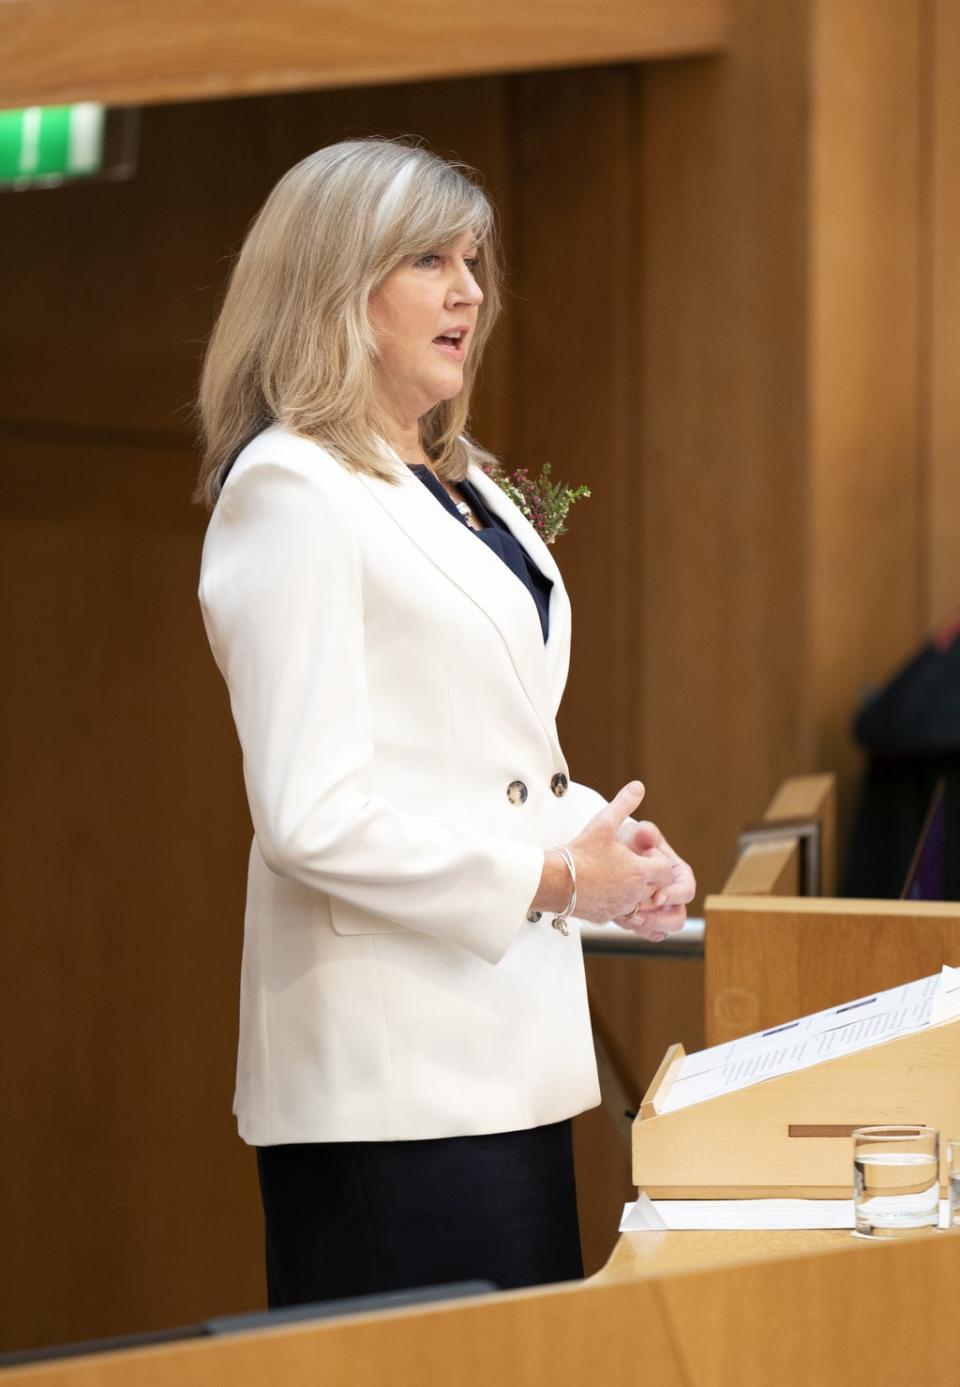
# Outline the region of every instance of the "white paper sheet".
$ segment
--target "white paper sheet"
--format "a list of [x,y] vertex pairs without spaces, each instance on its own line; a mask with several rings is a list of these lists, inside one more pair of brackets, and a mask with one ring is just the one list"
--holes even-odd
[[934,998],[930,1021],[932,1025],[956,1018],[960,1013],[960,968],[943,965],[941,977],[941,985]]
[[[640,1231],[806,1229],[854,1229],[853,1198],[837,1200],[793,1199],[700,1200],[652,1200],[642,1193],[635,1204],[625,1204],[619,1228],[621,1232]],[[949,1227],[949,1201],[940,1200],[940,1228]]]
[[960,969],[944,969],[942,973],[874,994],[685,1057],[678,1074],[661,1101],[655,1104],[658,1113],[672,1112],[718,1094],[733,1091],[776,1076],[802,1069],[960,1015]]

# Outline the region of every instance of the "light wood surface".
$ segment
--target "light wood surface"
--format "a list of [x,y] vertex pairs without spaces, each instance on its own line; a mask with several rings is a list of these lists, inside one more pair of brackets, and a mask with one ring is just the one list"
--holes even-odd
[[657,1110],[655,1100],[666,1093],[678,1075],[687,1052],[681,1043],[675,1043],[668,1048],[644,1096],[639,1115],[642,1119],[656,1117]]
[[785,838],[780,840],[750,844],[740,854],[724,887],[724,892],[739,895],[775,896],[796,896],[800,888],[800,849],[796,838]]
[[705,998],[707,1044],[718,1044],[881,989],[938,972],[943,964],[960,965],[960,905],[953,903],[863,901],[842,899],[730,897],[711,896],[706,903],[707,941]]
[[790,1229],[734,1230],[645,1231],[621,1233],[607,1263],[595,1276],[594,1283],[604,1283],[672,1273],[696,1271],[739,1263],[759,1261],[811,1252],[835,1251],[847,1248],[852,1240],[852,1233],[846,1230]]
[[582,1387],[587,1381],[625,1387],[642,1376],[660,1387],[808,1387],[837,1381],[856,1387],[902,1387],[903,1383],[953,1387],[960,1372],[960,1352],[952,1314],[960,1265],[960,1233],[944,1232],[878,1245],[834,1235],[798,1234],[785,1238],[727,1233],[722,1250],[710,1235],[678,1233],[673,1266],[658,1247],[621,1246],[609,1274],[587,1283],[284,1330],[176,1345],[0,1373],[8,1387],[127,1387],[261,1387],[264,1382],[282,1382],[285,1387],[384,1387],[415,1382],[423,1387],[489,1387]]
[[[811,1251],[783,1259],[753,1259],[739,1265],[666,1278],[662,1283],[664,1312],[682,1349],[686,1382],[698,1385],[768,1387],[772,1384],[849,1384],[853,1387],[911,1382],[928,1387],[946,1387],[958,1378],[958,1352],[945,1290],[937,1281],[950,1275],[960,1249],[957,1234],[933,1234],[894,1246],[876,1246],[851,1238],[834,1250]],[[925,1296],[939,1303],[938,1309],[920,1304]],[[947,1316],[947,1324],[935,1323],[937,1311]],[[921,1322],[923,1343],[914,1334]]]
[[[656,1113],[658,1099],[667,1097],[677,1069],[666,1071],[648,1093],[633,1127],[633,1172],[635,1184],[654,1198],[845,1198],[852,1190],[850,1132],[861,1125],[925,1123],[944,1133],[960,1132],[960,1096],[955,1079],[960,1063],[960,1021],[954,1021],[903,1036],[702,1101],[674,1111]],[[944,1196],[947,1178],[945,1154],[940,1177]]]
[[395,0],[389,7],[367,0],[344,7],[331,0],[284,0],[268,5],[238,5],[235,0],[169,0],[162,10],[144,0],[70,0],[14,0],[6,5],[0,81],[5,106],[88,100],[128,104],[531,69],[623,61],[715,50],[722,44],[727,23],[724,0],[595,0],[587,7],[578,0],[535,0],[521,7],[500,0],[456,10],[432,0]]
[[[836,786],[833,774],[790,776],[777,790],[762,818],[761,823],[773,825],[783,821],[809,820],[819,824],[820,895],[830,895],[834,892],[836,877]],[[739,854],[723,888],[724,894],[786,896],[799,894],[801,887],[801,852],[798,838],[786,836],[782,839],[750,843]]]
[[[763,816],[764,822],[773,823],[784,820],[811,818],[820,824],[821,896],[831,896],[836,892],[837,870],[836,775],[832,772],[826,773],[789,776],[777,789]],[[725,891],[733,889],[725,886]]]

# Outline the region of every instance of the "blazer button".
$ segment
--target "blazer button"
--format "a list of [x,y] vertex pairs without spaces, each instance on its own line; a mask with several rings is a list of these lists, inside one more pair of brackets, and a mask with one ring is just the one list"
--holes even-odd
[[536,910],[532,910],[527,913],[526,919],[533,924],[537,922],[542,918],[542,912]]
[[567,776],[562,773],[557,773],[552,778],[550,784],[553,794],[558,797],[563,797],[567,792],[569,782]]
[[518,805],[523,804],[526,800],[528,796],[528,791],[526,786],[521,780],[515,780],[508,785],[507,790],[507,797],[511,804]]

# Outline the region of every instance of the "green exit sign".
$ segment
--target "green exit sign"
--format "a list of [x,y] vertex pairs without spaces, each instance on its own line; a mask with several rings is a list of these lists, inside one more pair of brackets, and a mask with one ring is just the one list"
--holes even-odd
[[34,107],[18,110],[0,111],[0,186],[26,187],[38,184],[54,185],[64,180],[95,175],[101,172],[104,155],[105,107],[94,103],[82,103],[68,106]]

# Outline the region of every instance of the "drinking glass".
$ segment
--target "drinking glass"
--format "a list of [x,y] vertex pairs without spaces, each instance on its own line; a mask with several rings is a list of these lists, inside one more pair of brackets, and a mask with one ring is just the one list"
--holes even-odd
[[949,1226],[960,1227],[960,1137],[953,1137],[947,1141],[947,1164],[949,1187]]
[[939,1136],[936,1129],[921,1125],[863,1127],[853,1131],[854,1161],[854,1211],[856,1231],[861,1235],[888,1238],[938,1226],[939,1206]]

